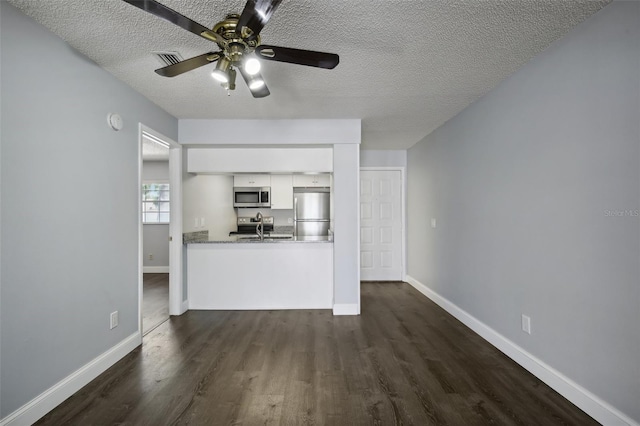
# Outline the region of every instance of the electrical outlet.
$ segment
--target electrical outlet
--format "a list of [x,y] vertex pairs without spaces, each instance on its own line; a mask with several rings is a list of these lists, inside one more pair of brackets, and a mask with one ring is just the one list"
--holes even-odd
[[200,219],[200,226],[203,227],[205,226],[205,219],[206,218],[202,217]]
[[115,311],[110,314],[110,329],[113,329],[118,326],[118,311]]
[[436,228],[436,220],[435,218],[431,218],[431,226],[432,228]]
[[529,316],[522,314],[521,324],[522,326],[522,331],[528,334],[531,334],[531,319]]
[[292,224],[293,223],[293,219],[292,218],[288,218],[288,224]]
[[194,218],[194,227],[197,228],[199,227],[199,220],[196,216],[196,218]]
[[148,256],[149,260],[153,260],[153,254],[149,254]]

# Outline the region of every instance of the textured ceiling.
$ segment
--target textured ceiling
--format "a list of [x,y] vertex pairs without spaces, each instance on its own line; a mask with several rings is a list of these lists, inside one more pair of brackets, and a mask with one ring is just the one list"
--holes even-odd
[[[210,42],[119,0],[7,0],[12,4],[50,29],[76,49],[177,118],[235,118],[258,119],[307,118],[362,118],[362,141],[364,149],[404,149],[413,145],[488,91],[574,26],[607,4],[611,0],[315,0],[283,1],[262,32],[262,43],[336,53],[340,55],[340,64],[333,71],[263,60],[263,75],[271,92],[268,98],[254,99],[242,81],[230,97],[210,76],[211,64],[174,78],[160,77],[152,71],[161,66],[151,51],[178,51],[184,59],[218,49]],[[163,4],[206,26],[211,26],[231,12],[240,13],[245,5],[242,0],[160,0]]]

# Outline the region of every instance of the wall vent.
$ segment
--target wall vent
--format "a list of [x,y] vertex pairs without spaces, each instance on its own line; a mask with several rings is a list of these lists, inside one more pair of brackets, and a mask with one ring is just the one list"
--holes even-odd
[[174,65],[175,64],[182,61],[183,59],[179,53],[175,52],[151,52],[160,62],[164,66]]

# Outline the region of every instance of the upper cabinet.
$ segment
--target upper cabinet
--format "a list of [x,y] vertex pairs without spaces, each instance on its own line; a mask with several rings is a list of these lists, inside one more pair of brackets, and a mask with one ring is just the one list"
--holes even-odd
[[234,187],[268,187],[272,185],[271,181],[272,177],[269,175],[262,174],[258,174],[252,175],[247,174],[245,175],[234,175]]
[[293,182],[292,175],[271,175],[271,209],[293,209]]
[[307,174],[303,175],[293,175],[293,187],[330,187],[330,174],[322,174],[310,175]]

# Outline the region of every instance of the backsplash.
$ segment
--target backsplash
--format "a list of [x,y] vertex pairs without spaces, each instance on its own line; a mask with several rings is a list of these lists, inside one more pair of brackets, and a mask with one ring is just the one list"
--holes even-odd
[[191,242],[205,240],[207,240],[209,236],[209,231],[207,230],[203,230],[205,231],[200,231],[183,233],[183,244],[187,244]]
[[274,229],[273,233],[276,234],[293,234],[294,227],[292,226],[280,226],[274,225]]

